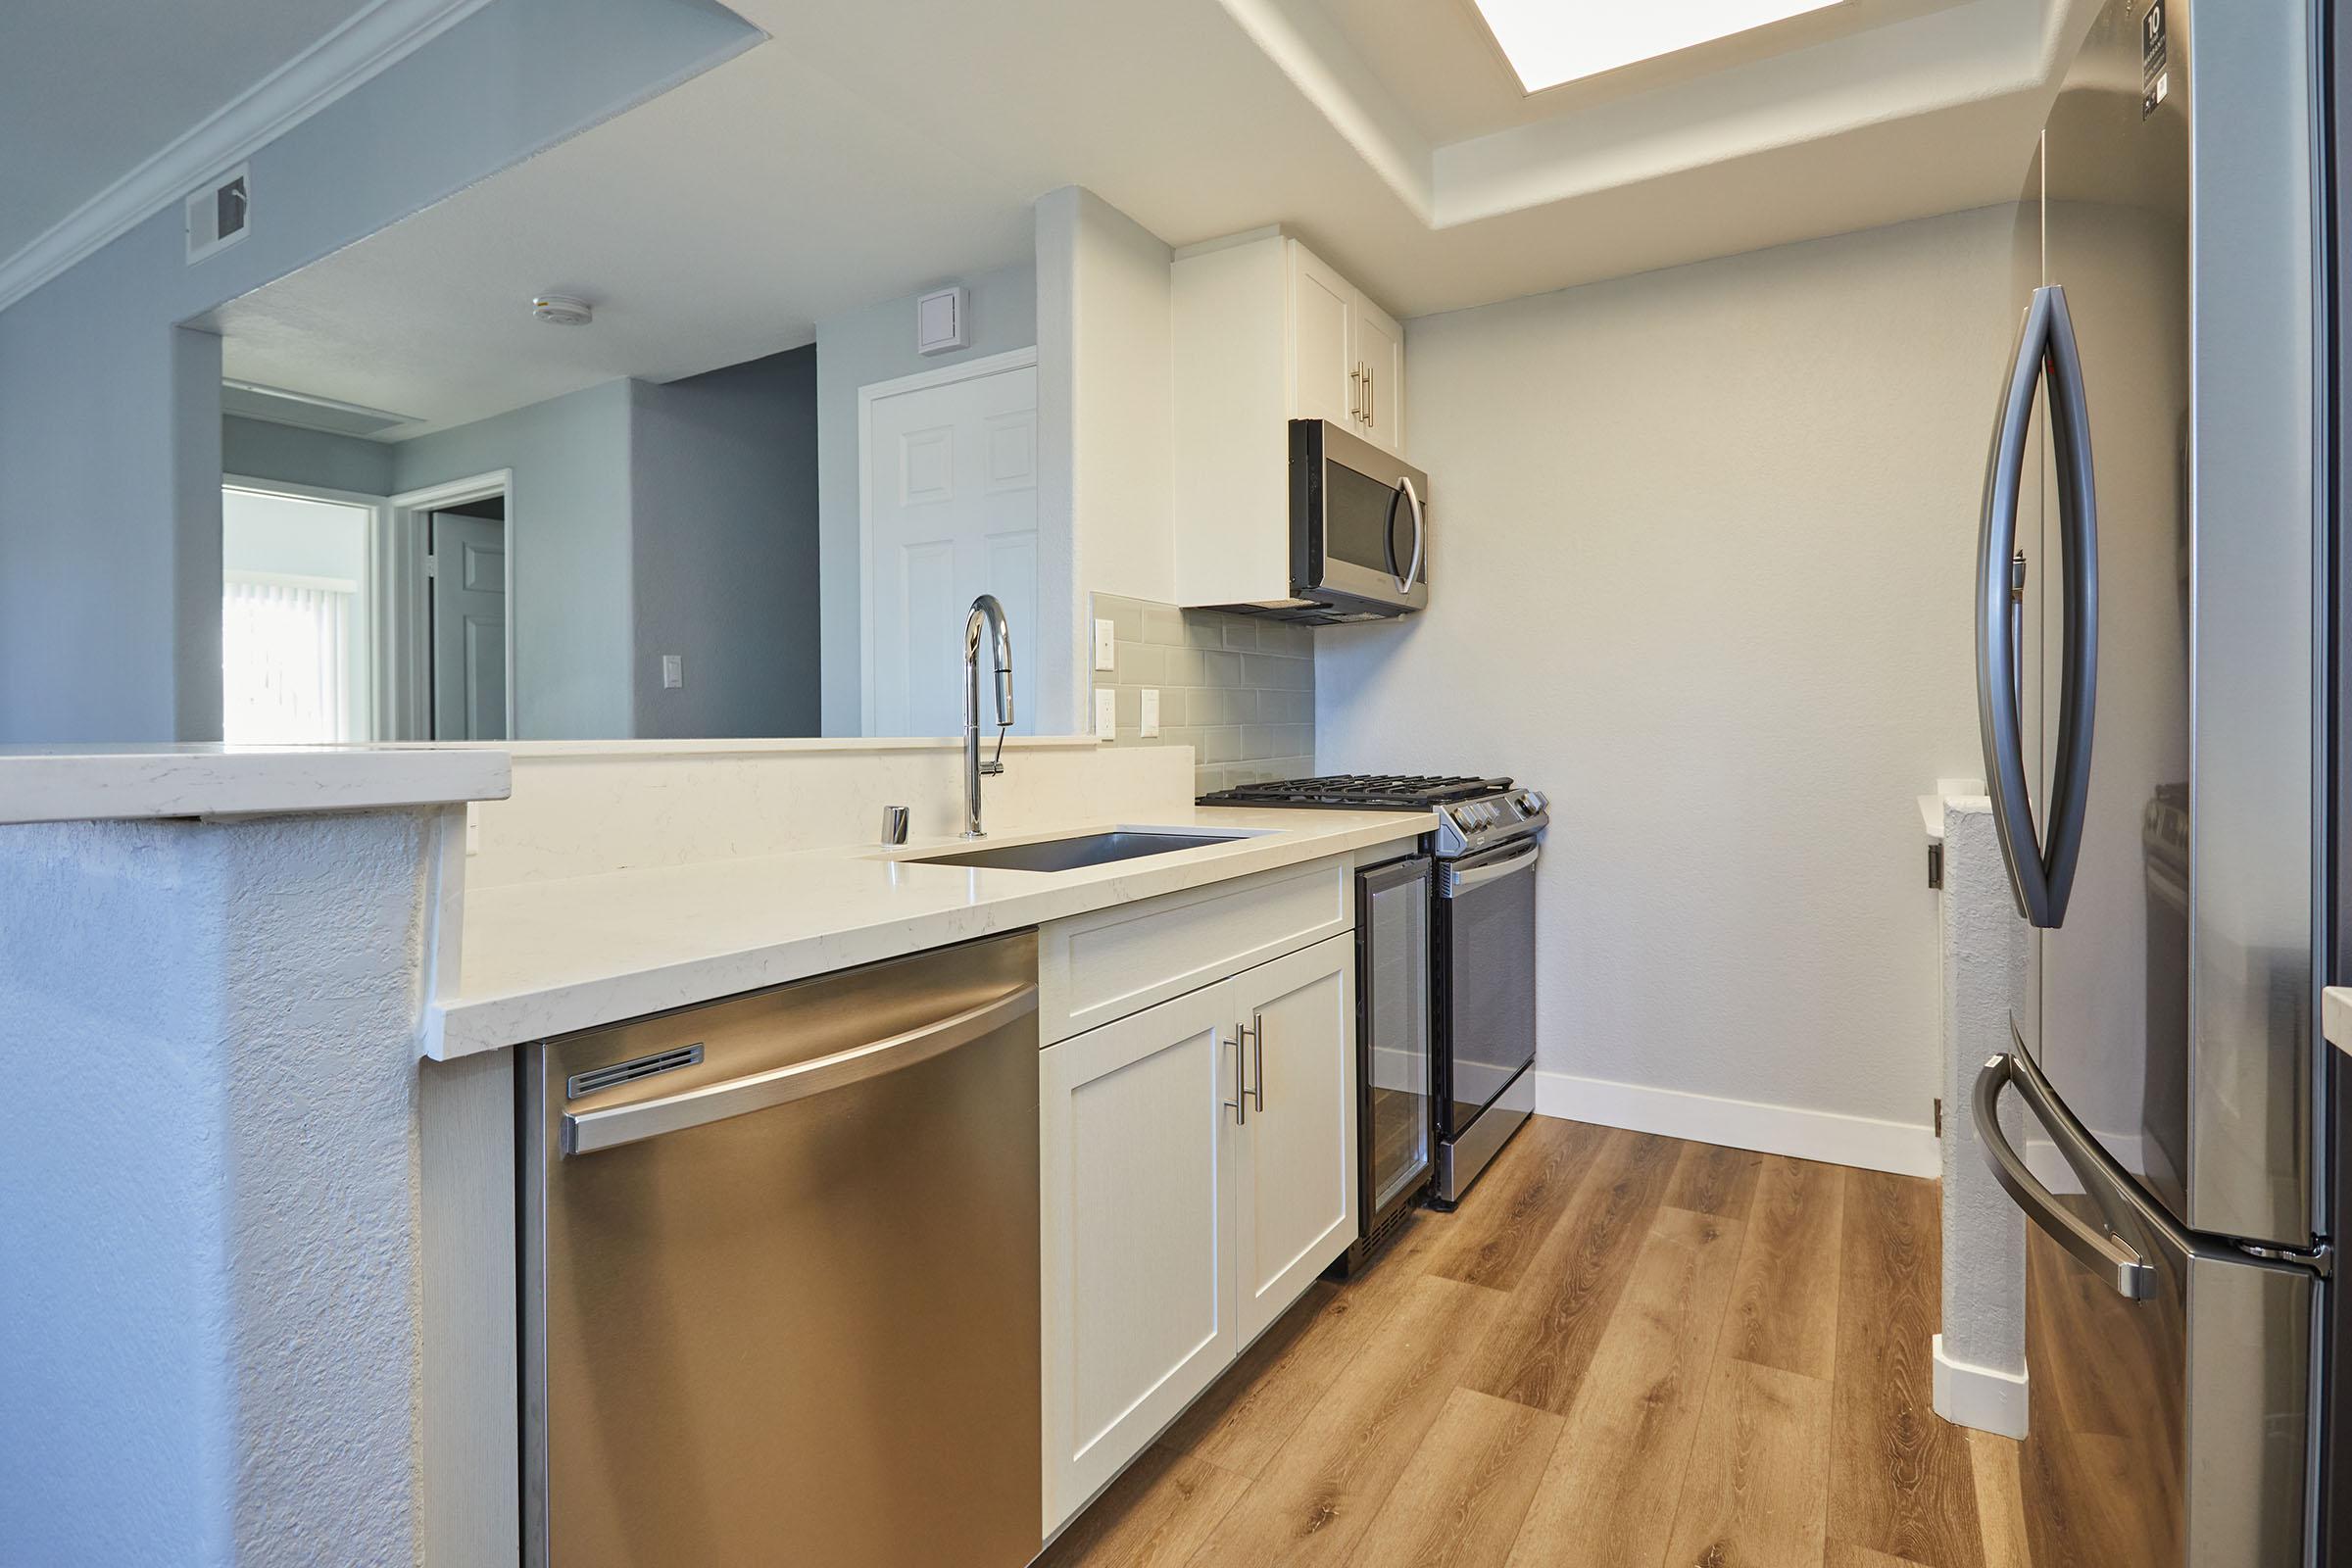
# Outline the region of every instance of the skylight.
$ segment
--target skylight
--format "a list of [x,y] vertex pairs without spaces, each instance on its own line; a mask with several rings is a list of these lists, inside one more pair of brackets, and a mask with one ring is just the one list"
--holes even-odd
[[1749,30],[1837,4],[1842,0],[1474,0],[1525,90],[1533,92]]

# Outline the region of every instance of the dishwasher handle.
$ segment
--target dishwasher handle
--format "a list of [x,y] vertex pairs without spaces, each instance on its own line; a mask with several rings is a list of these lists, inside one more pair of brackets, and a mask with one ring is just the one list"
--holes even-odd
[[586,1154],[788,1103],[863,1082],[917,1064],[981,1038],[1037,1011],[1039,987],[1033,982],[932,1024],[815,1058],[646,1101],[604,1108],[562,1114],[561,1149],[565,1155]]

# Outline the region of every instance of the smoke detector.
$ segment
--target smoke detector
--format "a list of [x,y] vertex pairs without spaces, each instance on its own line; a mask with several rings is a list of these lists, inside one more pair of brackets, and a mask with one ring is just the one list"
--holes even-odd
[[588,301],[569,295],[551,294],[535,297],[532,302],[532,312],[535,318],[541,320],[563,325],[573,326],[589,324],[593,318],[593,307]]

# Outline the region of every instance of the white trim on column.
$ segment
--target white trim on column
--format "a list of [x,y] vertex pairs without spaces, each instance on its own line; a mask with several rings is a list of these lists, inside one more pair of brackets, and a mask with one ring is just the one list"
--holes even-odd
[[2028,1372],[2009,1373],[1949,1359],[1944,1352],[1942,1335],[1933,1335],[1933,1408],[1946,1421],[2021,1440],[2027,1436],[2029,1403]]
[[1932,1126],[1904,1124],[1810,1109],[1727,1099],[1540,1070],[1537,1074],[1537,1110],[1541,1114],[1796,1157],[1918,1177],[1940,1175],[1940,1146]]
[[[377,0],[110,183],[42,234],[0,263],[0,311],[7,308],[154,215],[177,203],[208,178],[233,168],[299,122],[336,100],[485,5],[489,0]],[[258,191],[257,211],[270,198]]]

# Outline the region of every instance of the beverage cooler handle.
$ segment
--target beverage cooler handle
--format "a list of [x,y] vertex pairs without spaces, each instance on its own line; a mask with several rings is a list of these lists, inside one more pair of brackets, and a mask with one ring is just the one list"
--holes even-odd
[[[2096,689],[2097,581],[2096,504],[2085,391],[2079,348],[2062,285],[2036,289],[2023,323],[1987,461],[1977,588],[1977,642],[1981,733],[1997,830],[2020,914],[2037,928],[2062,925],[2080,854],[2088,793]],[[2046,836],[2036,829],[2026,769],[2022,716],[2021,618],[2012,613],[2012,582],[2023,476],[2034,393],[2046,375],[2056,472],[2065,597],[2058,726]]]

